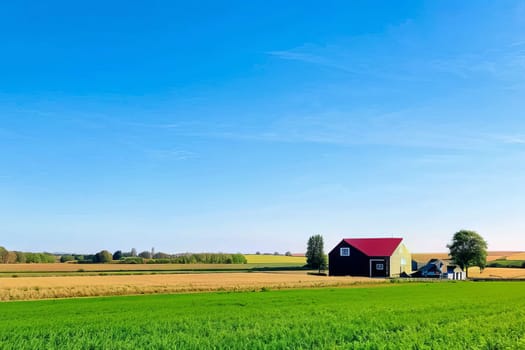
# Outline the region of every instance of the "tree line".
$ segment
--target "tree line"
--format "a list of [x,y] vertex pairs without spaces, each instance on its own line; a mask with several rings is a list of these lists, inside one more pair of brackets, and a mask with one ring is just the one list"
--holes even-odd
[[0,263],[4,264],[25,263],[54,263],[58,260],[55,255],[48,253],[36,253],[16,251],[10,251],[0,245]]
[[74,262],[82,264],[97,263],[112,263],[116,262],[126,264],[141,264],[145,263],[154,264],[194,264],[198,263],[211,264],[246,264],[248,259],[242,254],[238,253],[234,254],[222,253],[184,253],[180,254],[154,253],[146,251],[137,254],[136,251],[124,252],[117,250],[113,254],[105,249],[95,254],[87,255],[74,254],[61,256],[60,262]]
[[28,263],[55,263],[59,261],[63,263],[77,263],[81,264],[106,263],[141,264],[145,263],[154,264],[194,264],[198,263],[209,264],[247,264],[247,259],[243,254],[239,253],[234,254],[222,253],[192,253],[170,254],[159,252],[155,252],[153,248],[149,251],[138,252],[135,248],[128,252],[118,250],[113,253],[107,250],[102,250],[94,254],[69,254],[57,255],[49,253],[35,253],[15,251],[10,251],[5,248],[0,246],[0,263],[5,264]]

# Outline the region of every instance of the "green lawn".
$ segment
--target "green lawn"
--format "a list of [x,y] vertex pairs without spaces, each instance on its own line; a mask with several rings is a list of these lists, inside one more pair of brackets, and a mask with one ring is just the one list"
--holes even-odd
[[7,349],[525,349],[525,282],[465,282],[461,283],[403,283],[365,288],[326,288],[307,290],[291,290],[260,292],[167,295],[119,297],[0,303],[0,349]]

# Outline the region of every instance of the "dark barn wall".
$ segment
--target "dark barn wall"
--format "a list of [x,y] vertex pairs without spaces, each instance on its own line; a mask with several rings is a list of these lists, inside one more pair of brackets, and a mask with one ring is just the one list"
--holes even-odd
[[[329,275],[334,276],[363,276],[368,277],[370,272],[369,257],[360,251],[351,246],[343,240],[329,253]],[[346,257],[340,257],[340,247],[350,247],[350,256]]]

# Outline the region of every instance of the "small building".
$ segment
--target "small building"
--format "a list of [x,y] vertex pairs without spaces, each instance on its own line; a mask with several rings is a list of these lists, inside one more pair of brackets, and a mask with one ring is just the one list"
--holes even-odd
[[396,277],[411,273],[411,254],[402,242],[402,238],[350,238],[344,239],[329,252],[329,276],[354,276],[377,277]]
[[455,265],[448,265],[447,268],[447,279],[452,280],[466,280],[466,273],[459,266]]
[[445,263],[442,259],[430,259],[425,265],[412,274],[412,277],[433,278],[439,278],[453,280],[465,280],[466,276],[465,272],[458,266]]
[[411,275],[413,277],[432,278],[442,278],[444,273],[444,267],[445,265],[443,261],[439,259],[431,259],[424,265]]

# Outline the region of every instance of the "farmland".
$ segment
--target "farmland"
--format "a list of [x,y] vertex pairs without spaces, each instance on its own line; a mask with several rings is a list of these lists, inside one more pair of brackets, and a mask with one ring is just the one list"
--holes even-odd
[[295,256],[273,255],[268,255],[248,254],[244,254],[249,264],[264,264],[268,263],[291,264],[297,264],[302,265],[306,264],[306,256]]
[[0,343],[3,349],[67,348],[72,349],[137,349],[144,348],[167,349],[316,349],[525,349],[525,284],[517,282],[468,282],[463,283],[418,283],[382,284],[372,288],[330,288],[275,291],[138,296],[2,303],[0,317]]
[[365,283],[370,284],[384,283],[387,281],[381,279],[357,278],[348,277],[340,278],[308,275],[304,272],[285,273],[281,272],[265,273],[210,273],[188,274],[151,274],[127,276],[128,275],[66,276],[31,277],[4,278],[0,279],[0,300],[22,300],[52,298],[141,294],[224,291],[249,291],[260,290],[269,288],[274,289],[356,285]]

